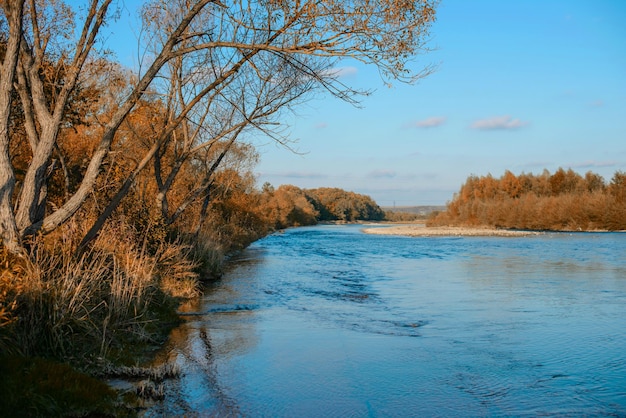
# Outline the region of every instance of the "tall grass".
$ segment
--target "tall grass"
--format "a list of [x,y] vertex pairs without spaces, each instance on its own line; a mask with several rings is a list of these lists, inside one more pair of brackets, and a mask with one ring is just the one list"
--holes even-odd
[[50,246],[43,242],[35,242],[30,255],[17,263],[4,253],[0,265],[5,265],[0,282],[0,349],[7,351],[10,347],[26,356],[42,355],[65,359],[80,356],[100,357],[106,355],[111,347],[130,340],[150,341],[157,320],[154,313],[169,298],[193,297],[198,294],[198,275],[194,270],[197,264],[189,259],[189,248],[183,245],[163,243],[154,254],[149,254],[144,247],[133,244],[121,230],[107,229],[91,249],[78,255],[73,240],[56,240],[57,246]]
[[189,245],[179,244],[168,244],[159,248],[156,255],[156,263],[157,269],[156,274],[159,280],[161,290],[172,297],[179,298],[192,298],[200,295],[199,282],[199,275],[198,270],[201,262],[196,258],[193,247]]
[[194,260],[195,266],[195,270],[203,280],[221,276],[223,265],[225,258],[225,251],[222,245],[217,242],[217,240],[204,233],[200,233],[199,235],[195,235],[183,237],[184,242],[188,243],[189,255],[190,259]]
[[[138,233],[122,223],[111,223],[87,251],[77,252],[81,225],[71,222],[58,235],[34,240],[30,245],[30,253],[20,258],[0,250],[0,414],[15,415],[60,416],[68,413],[80,416],[93,412],[114,411],[105,416],[117,416],[120,410],[124,416],[127,408],[107,385],[71,368],[67,363],[101,377],[113,365],[137,365],[148,358],[151,349],[159,346],[167,335],[171,324],[178,320],[175,310],[177,299],[196,296],[199,292],[197,265],[190,245],[155,241],[146,246],[146,240],[137,239]],[[137,394],[155,396],[160,394],[158,387],[146,386]],[[127,369],[115,368],[120,373],[138,368]],[[124,402],[135,402],[125,395]]]
[[22,292],[24,278],[23,259],[12,254],[2,247],[0,254],[0,353],[9,353],[13,354],[18,350],[14,340],[10,336],[8,332],[9,327],[17,320],[15,313],[17,306],[16,296]]
[[65,357],[77,351],[76,343],[100,347],[99,355],[103,354],[111,340],[111,336],[116,330],[137,325],[153,292],[153,281],[146,277],[140,266],[126,266],[113,255],[97,250],[90,251],[77,258],[65,251],[50,252],[39,248],[27,263],[27,280],[21,294],[16,298],[17,306],[16,338],[25,355],[51,355],[57,357]]

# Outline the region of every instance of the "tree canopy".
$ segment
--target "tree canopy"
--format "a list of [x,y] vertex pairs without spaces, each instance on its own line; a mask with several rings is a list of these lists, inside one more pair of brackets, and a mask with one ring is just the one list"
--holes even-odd
[[266,224],[278,229],[294,226],[313,225],[319,222],[330,221],[352,222],[357,221],[379,221],[385,218],[385,212],[368,196],[336,188],[301,189],[292,185],[283,185],[276,189],[267,183],[263,186],[262,202],[260,208],[266,219]]
[[616,171],[608,185],[602,176],[589,171],[583,176],[570,169],[560,168],[553,173],[545,170],[539,175],[522,173],[517,176],[508,170],[499,178],[495,178],[490,175],[482,176],[470,176],[460,190],[447,205],[446,211],[438,214],[428,221],[430,225],[483,225],[509,228],[551,230],[626,230],[626,173]]
[[[141,8],[145,49],[139,71],[130,72],[101,54],[107,23],[116,17],[116,3],[111,0],[86,0],[80,3],[57,0],[6,0],[0,3],[0,55],[0,233],[4,247],[19,252],[26,237],[50,234],[74,216],[100,189],[104,174],[112,174],[112,167],[121,170],[116,182],[108,183],[98,205],[100,212],[85,236],[86,245],[136,184],[139,173],[151,166],[154,187],[152,197],[165,223],[174,222],[184,212],[208,199],[217,171],[235,144],[253,133],[266,135],[284,145],[290,141],[279,117],[322,90],[354,104],[364,92],[343,84],[338,69],[343,59],[350,59],[377,66],[384,81],[414,82],[432,69],[427,65],[416,71],[411,61],[427,49],[428,31],[435,18],[436,0],[324,1],[230,1],[200,0],[146,1]],[[188,167],[202,167],[192,188],[179,200],[173,199],[175,184]],[[137,126],[137,117],[142,111],[147,119]],[[120,155],[134,155],[120,165]]]

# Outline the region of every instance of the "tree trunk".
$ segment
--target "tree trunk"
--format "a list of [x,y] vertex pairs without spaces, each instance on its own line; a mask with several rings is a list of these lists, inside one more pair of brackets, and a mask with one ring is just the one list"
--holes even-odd
[[10,2],[3,2],[1,6],[7,18],[9,29],[9,37],[4,58],[0,72],[0,236],[6,249],[13,253],[19,253],[22,249],[12,205],[12,199],[15,186],[15,176],[11,162],[9,151],[10,134],[9,129],[11,110],[11,96],[18,60],[21,37],[24,0],[18,0]]
[[[31,224],[21,224],[20,233],[24,236],[31,235],[37,232],[44,234],[51,232],[71,217],[81,206],[93,189],[103,161],[108,153],[114,137],[120,125],[135,105],[141,98],[164,64],[174,56],[173,50],[179,39],[193,19],[211,0],[200,0],[188,10],[179,24],[171,34],[158,55],[136,85],[132,92],[113,115],[101,139],[98,147],[92,156],[82,181],[78,189],[71,198],[53,213]],[[96,23],[91,27],[89,37],[83,33],[82,42],[76,50],[83,52],[76,64],[76,70],[80,70],[83,63],[84,53],[88,54],[111,0],[105,0],[98,11],[98,18]],[[21,220],[27,219],[28,213],[25,208],[21,208]],[[28,188],[33,189],[33,180],[37,180],[37,175],[30,176],[31,184]],[[24,201],[24,205],[29,205],[29,202]],[[59,102],[55,107],[59,109]],[[51,157],[49,152],[47,158]]]
[[[3,246],[13,253],[17,253],[21,251],[21,246],[17,226],[12,208],[12,197],[15,185],[15,178],[8,152],[8,147],[1,146],[3,148],[0,152],[0,233]],[[0,133],[1,136],[5,133]]]
[[63,118],[70,96],[78,81],[81,70],[91,51],[100,28],[104,22],[108,8],[112,0],[104,0],[100,5],[98,1],[92,0],[84,24],[81,35],[76,46],[75,54],[62,81],[62,87],[54,99],[53,108],[49,110],[40,71],[46,48],[41,42],[40,28],[37,24],[37,13],[33,6],[31,12],[33,36],[32,47],[25,42],[21,46],[21,62],[29,89],[29,95],[19,94],[25,101],[24,108],[32,108],[41,127],[38,140],[29,139],[31,143],[36,145],[24,179],[15,216],[18,228],[27,235],[37,231],[39,225],[44,224],[45,209],[47,194],[48,167],[62,123]]
[[193,234],[196,240],[199,240],[200,233],[205,222],[207,216],[209,204],[211,200],[211,194],[212,182],[206,187],[206,191],[201,208],[197,225],[195,230]]
[[94,224],[84,236],[79,246],[79,251],[82,251],[92,240],[96,238],[99,232],[108,218],[119,205],[128,192],[135,181],[137,176],[150,161],[161,145],[158,141],[152,147],[143,159],[125,181],[120,189],[111,200]]

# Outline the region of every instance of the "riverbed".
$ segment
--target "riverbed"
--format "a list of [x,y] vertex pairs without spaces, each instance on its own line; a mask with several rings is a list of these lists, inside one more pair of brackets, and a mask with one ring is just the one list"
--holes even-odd
[[364,234],[360,225],[328,225],[291,229],[263,238],[231,260],[222,279],[207,288],[204,296],[180,308],[185,324],[174,330],[158,361],[178,363],[182,377],[165,382],[165,400],[149,407],[144,416],[265,416],[269,417],[336,416],[626,416],[626,233],[548,233],[522,237],[466,236],[408,237]]

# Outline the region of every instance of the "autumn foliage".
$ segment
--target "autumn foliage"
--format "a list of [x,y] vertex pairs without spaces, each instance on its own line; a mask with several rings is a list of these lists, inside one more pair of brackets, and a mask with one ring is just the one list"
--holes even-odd
[[415,82],[430,72],[431,66],[415,67],[414,57],[429,50],[425,46],[435,15],[436,1],[231,1],[142,1],[138,11],[137,67],[124,69],[109,51],[110,24],[119,18],[125,3],[108,0],[5,0],[0,2],[0,350],[25,355],[64,358],[110,357],[117,349],[156,339],[161,312],[175,298],[197,295],[199,280],[218,274],[224,255],[245,246],[275,229],[327,220],[347,221],[382,218],[382,211],[368,198],[335,189],[302,190],[288,186],[258,190],[251,170],[258,159],[253,145],[259,138],[286,145],[291,141],[283,118],[322,92],[353,104],[370,91],[345,85],[338,71],[345,57],[376,67],[384,81]]
[[626,230],[626,173],[617,171],[608,183],[599,175],[589,171],[583,176],[569,169],[560,168],[552,174],[546,170],[537,175],[523,173],[517,176],[508,170],[499,179],[488,175],[479,177],[470,175],[460,190],[447,205],[446,211],[434,215],[429,221],[429,225],[487,226],[505,228],[544,230]]
[[293,226],[312,225],[319,222],[330,221],[350,222],[367,220],[376,221],[384,219],[385,215],[381,208],[368,196],[335,188],[302,189],[291,185],[284,185],[275,190],[271,185],[265,184],[263,188],[263,204],[262,211],[266,220],[267,224],[277,229]]

